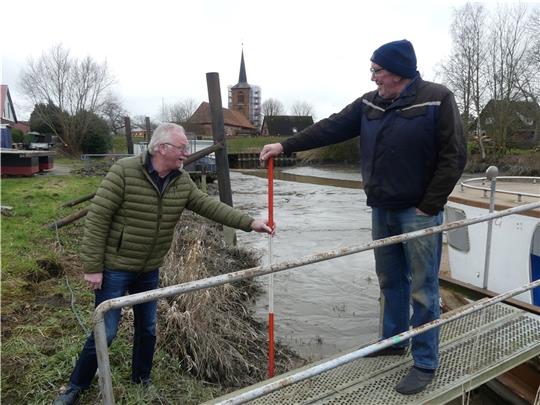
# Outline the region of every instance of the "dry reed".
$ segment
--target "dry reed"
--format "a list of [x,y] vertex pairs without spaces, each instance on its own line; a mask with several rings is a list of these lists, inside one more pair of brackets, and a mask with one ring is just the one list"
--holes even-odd
[[[227,387],[245,386],[266,378],[267,350],[266,325],[254,319],[251,308],[259,289],[255,281],[247,280],[187,294],[159,302],[159,318],[158,345],[178,359],[183,369],[200,378]],[[175,232],[175,239],[161,271],[161,286],[168,286],[257,266],[259,258],[252,252],[226,246],[223,239],[221,227],[200,217],[187,213],[177,225]],[[278,343],[276,347],[276,370],[281,373],[299,365],[300,359],[290,350]]]

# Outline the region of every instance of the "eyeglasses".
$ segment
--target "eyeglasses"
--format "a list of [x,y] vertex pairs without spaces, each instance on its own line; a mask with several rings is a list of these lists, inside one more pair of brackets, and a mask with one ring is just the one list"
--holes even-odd
[[185,154],[186,153],[189,151],[189,144],[184,146],[177,146],[170,143],[164,143],[161,145],[165,145],[170,146],[176,149],[176,150]]
[[378,69],[372,68],[370,68],[371,75],[376,75],[380,72],[384,70],[384,68],[382,67],[380,68],[376,68]]

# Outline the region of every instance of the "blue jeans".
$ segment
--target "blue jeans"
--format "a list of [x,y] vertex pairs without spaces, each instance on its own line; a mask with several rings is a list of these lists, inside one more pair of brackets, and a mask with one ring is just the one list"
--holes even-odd
[[[440,233],[400,243],[375,249],[376,270],[382,295],[384,299],[382,338],[388,338],[408,330],[410,324],[415,327],[439,318],[440,314],[439,303],[439,289],[438,276],[441,256],[442,236]],[[400,210],[391,210],[380,208],[372,208],[372,235],[374,240],[410,232],[442,224],[442,212],[433,216],[417,215],[414,207]],[[415,365],[422,368],[435,370],[438,366],[439,327],[412,338],[412,353]],[[410,308],[412,298],[413,317],[410,319]]]
[[[134,318],[134,337],[132,357],[132,381],[136,383],[149,381],[156,339],[157,301],[152,301],[133,306]],[[95,291],[95,306],[109,299],[121,297],[128,293],[132,294],[157,289],[159,280],[159,270],[142,273],[104,269],[101,289]],[[93,333],[88,337],[70,378],[70,385],[84,390],[89,387],[97,370],[97,359]],[[105,324],[107,343],[109,347],[117,333],[119,323],[121,316],[121,308],[108,311],[105,315]]]

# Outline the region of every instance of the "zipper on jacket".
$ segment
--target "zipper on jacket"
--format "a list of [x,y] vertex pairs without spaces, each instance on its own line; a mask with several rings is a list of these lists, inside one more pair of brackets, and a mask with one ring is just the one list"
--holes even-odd
[[181,175],[176,177],[171,181],[167,184],[162,193],[160,193],[158,186],[154,183],[147,171],[143,167],[143,172],[147,178],[154,187],[158,196],[158,216],[153,240],[149,249],[148,254],[144,262],[142,268],[143,272],[146,268],[148,261],[152,255],[153,251],[154,250],[161,225],[162,215],[162,209],[163,197],[165,193],[169,186],[175,182]]

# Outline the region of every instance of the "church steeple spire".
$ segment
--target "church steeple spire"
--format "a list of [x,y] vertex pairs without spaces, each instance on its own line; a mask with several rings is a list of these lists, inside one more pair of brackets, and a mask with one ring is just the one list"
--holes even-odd
[[243,48],[242,46],[241,61],[239,77],[239,84],[242,83],[248,84],[247,83],[247,78],[245,66],[243,50]]

